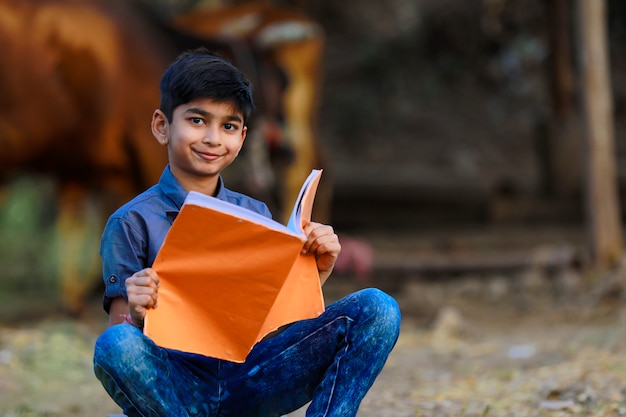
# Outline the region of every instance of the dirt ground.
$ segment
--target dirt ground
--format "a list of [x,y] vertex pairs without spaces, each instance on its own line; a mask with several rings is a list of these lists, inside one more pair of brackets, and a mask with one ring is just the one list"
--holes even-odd
[[[407,279],[394,290],[390,282],[378,282],[396,296],[403,311],[403,324],[400,338],[382,373],[362,404],[358,417],[478,416],[617,416],[626,414],[626,317],[621,292],[604,291],[604,296],[594,298],[580,289],[586,276],[570,271],[561,271],[548,277],[536,271],[523,271],[519,273],[485,277],[471,276],[433,280]],[[0,417],[32,416],[102,416],[119,411],[100,387],[91,370],[92,343],[105,325],[103,314],[96,308],[82,319],[74,320],[59,315],[27,323],[5,323],[0,326]],[[339,276],[325,288],[328,301],[365,285],[351,278]],[[304,410],[299,410],[291,416],[304,416]]]

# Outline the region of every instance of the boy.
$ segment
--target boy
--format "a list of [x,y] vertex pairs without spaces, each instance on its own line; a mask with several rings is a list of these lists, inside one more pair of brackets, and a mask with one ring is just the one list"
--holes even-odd
[[[108,393],[128,416],[238,416],[279,416],[295,410],[311,401],[307,416],[355,416],[361,401],[381,370],[399,335],[400,314],[397,304],[391,297],[376,289],[366,289],[350,295],[328,306],[323,314],[315,319],[297,322],[256,344],[243,364],[157,347],[141,330],[147,309],[158,308],[159,276],[150,268],[169,228],[189,191],[202,192],[269,216],[269,212],[265,204],[225,188],[220,173],[235,159],[245,140],[247,129],[245,123],[254,107],[250,84],[240,71],[226,61],[202,49],[182,54],[167,70],[161,80],[161,105],[153,114],[151,126],[155,139],[167,147],[169,162],[158,183],[120,208],[110,217],[103,234],[101,246],[105,284],[104,307],[109,315],[109,327],[96,341],[94,357],[94,372]],[[312,222],[306,226],[305,252],[315,257],[322,284],[329,277],[341,248],[337,236],[330,226]]]

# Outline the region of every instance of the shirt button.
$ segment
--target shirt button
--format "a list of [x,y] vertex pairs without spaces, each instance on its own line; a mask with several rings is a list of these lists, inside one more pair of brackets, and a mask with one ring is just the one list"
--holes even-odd
[[110,276],[109,279],[109,283],[113,283],[117,282],[117,277],[115,276]]

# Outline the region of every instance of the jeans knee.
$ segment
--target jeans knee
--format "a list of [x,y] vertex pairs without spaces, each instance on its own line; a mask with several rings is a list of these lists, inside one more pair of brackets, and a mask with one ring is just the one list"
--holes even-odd
[[396,300],[388,294],[376,288],[368,288],[355,293],[360,299],[365,312],[371,314],[372,324],[381,335],[384,334],[395,341],[399,335],[400,330],[401,314],[399,306]]
[[139,348],[141,344],[136,342],[144,335],[139,329],[130,325],[120,324],[110,327],[101,334],[96,341],[94,351],[94,363],[101,366],[105,366],[112,359],[118,364],[121,358],[128,357],[133,357],[133,354],[129,355],[129,351]]

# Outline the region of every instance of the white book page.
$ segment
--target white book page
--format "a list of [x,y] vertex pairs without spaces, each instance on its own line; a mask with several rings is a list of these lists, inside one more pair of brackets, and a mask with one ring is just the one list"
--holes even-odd
[[193,191],[189,191],[184,204],[189,204],[204,207],[212,208],[221,212],[230,214],[270,228],[274,230],[281,231],[288,234],[293,235],[304,241],[304,237],[301,231],[297,231],[286,226],[272,219],[250,210],[217,198]]
[[320,170],[312,170],[301,188],[298,196],[294,204],[287,226],[290,229],[294,231],[294,233],[303,234],[303,231],[301,225],[301,204],[303,196],[309,185],[315,177]]

